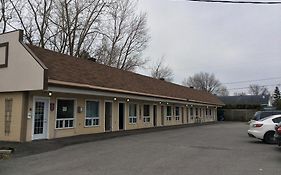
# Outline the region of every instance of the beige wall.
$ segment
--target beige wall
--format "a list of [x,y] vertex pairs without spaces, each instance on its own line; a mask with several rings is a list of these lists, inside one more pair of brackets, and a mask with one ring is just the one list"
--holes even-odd
[[[44,83],[44,70],[22,45],[19,41],[20,33],[19,31],[16,31],[5,34],[0,35],[0,44],[7,42],[9,43],[8,62],[8,67],[0,68],[0,81],[1,79],[0,88],[0,92],[26,91],[29,90],[42,90]],[[4,49],[1,49],[0,52],[4,52]],[[1,56],[4,53],[0,53]]]
[[[19,142],[24,140],[21,140],[22,118],[25,112],[24,111],[25,107],[24,93],[20,92],[16,92],[18,93],[0,93],[0,140],[3,141],[15,141]],[[9,124],[5,121],[5,99],[12,99],[12,111],[11,116],[10,133],[5,133],[5,125]]]
[[[109,101],[112,102],[112,131],[119,131],[119,108],[118,106],[120,102],[125,104],[125,125],[124,129],[128,130],[135,129],[145,128],[149,127],[153,127],[153,105],[157,106],[156,126],[162,126],[161,114],[161,106],[164,106],[164,126],[186,124],[188,119],[189,123],[195,122],[195,109],[194,112],[194,118],[192,121],[190,114],[190,109],[184,105],[176,104],[171,104],[173,112],[172,120],[168,121],[166,117],[166,109],[167,105],[152,102],[136,100],[131,100],[128,102],[124,99],[118,99],[115,101],[111,98],[94,96],[84,95],[71,94],[55,93],[53,92],[51,97],[49,97],[47,92],[30,92],[29,95],[29,100],[28,107],[30,114],[33,109],[33,103],[35,97],[45,97],[50,99],[50,103],[57,105],[57,99],[74,99],[76,104],[75,109],[79,106],[84,110],[81,113],[75,112],[75,127],[68,129],[55,129],[56,117],[56,110],[51,111],[49,112],[48,127],[48,139],[57,138],[77,135],[84,134],[88,134],[105,132],[105,108],[104,110],[105,101]],[[99,106],[99,126],[85,127],[85,100],[98,100],[100,105]],[[129,103],[137,104],[137,122],[133,124],[129,123]],[[150,105],[150,122],[144,123],[143,120],[143,105]],[[32,138],[32,122],[33,118],[27,120],[27,125],[26,140],[31,142]],[[180,107],[180,119],[176,120],[174,108],[176,106]],[[205,121],[213,121],[214,116],[211,118],[205,117]],[[214,115],[216,113],[212,112]],[[192,107],[195,108],[195,106]],[[202,112],[203,115],[203,109]]]

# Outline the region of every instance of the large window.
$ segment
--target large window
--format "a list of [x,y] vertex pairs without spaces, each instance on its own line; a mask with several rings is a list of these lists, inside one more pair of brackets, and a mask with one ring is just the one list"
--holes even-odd
[[190,108],[190,115],[193,116],[194,115],[193,108]]
[[99,126],[99,102],[97,101],[86,101],[86,111],[85,126],[89,127],[94,126]]
[[198,108],[195,108],[195,115],[198,116]]
[[179,107],[175,107],[175,118],[177,121],[180,120],[180,108]]
[[150,105],[144,105],[143,108],[144,113],[143,111],[144,114],[143,117],[143,121],[146,122],[150,122]]
[[135,104],[129,104],[129,124],[133,124],[137,123],[137,105]]
[[56,128],[73,128],[74,126],[74,105],[75,101],[74,100],[58,99],[57,102],[57,111],[56,124]]
[[172,117],[172,107],[171,106],[167,106],[166,109],[166,120],[171,121]]

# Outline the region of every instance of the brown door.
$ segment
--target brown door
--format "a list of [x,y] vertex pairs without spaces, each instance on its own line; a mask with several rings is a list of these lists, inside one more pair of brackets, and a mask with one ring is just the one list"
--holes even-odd
[[161,106],[161,125],[164,126],[164,106]]
[[184,108],[182,106],[181,118],[182,116],[182,125],[184,122]]
[[153,122],[154,126],[157,126],[157,106],[155,105],[153,105]]
[[105,131],[112,131],[112,102],[105,102]]
[[125,119],[124,121],[125,113],[125,104],[123,103],[119,103],[119,130],[123,130],[124,129],[124,125]]

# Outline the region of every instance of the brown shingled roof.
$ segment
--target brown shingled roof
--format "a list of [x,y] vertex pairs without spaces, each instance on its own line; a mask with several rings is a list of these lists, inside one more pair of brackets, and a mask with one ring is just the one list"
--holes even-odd
[[148,94],[158,96],[162,96],[181,99],[192,100],[213,104],[223,105],[223,103],[215,96],[209,93],[189,88],[179,85],[172,83],[167,82],[138,74],[127,71],[121,70],[87,60],[83,59],[78,59],[74,57],[67,55],[44,49],[35,46],[27,45],[32,51],[45,65],[48,69],[48,76],[49,82],[53,80],[72,83],[101,87],[110,89],[114,89],[139,93],[144,94]]

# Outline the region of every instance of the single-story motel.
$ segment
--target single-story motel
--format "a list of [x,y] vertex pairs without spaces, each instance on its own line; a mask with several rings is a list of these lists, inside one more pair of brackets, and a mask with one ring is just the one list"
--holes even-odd
[[127,130],[174,125],[179,125],[198,122],[209,122],[217,120],[217,108],[224,105],[217,97],[209,93],[126,71],[99,64],[90,60],[80,59],[23,43],[23,31],[18,30],[0,35],[0,141],[10,141],[23,142],[41,139],[50,139],[77,135]]

